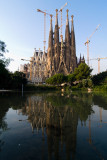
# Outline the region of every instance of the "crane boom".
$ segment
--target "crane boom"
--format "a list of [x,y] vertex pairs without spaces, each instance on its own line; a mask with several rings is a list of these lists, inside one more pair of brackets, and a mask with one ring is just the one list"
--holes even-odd
[[100,73],[100,60],[103,59],[107,59],[107,57],[103,57],[105,58],[94,58],[89,60],[98,60],[98,73]]
[[103,58],[97,58],[100,59],[107,59],[107,57]]
[[88,39],[90,40],[93,35],[98,29],[100,25],[101,24],[99,24],[94,31],[90,36]]
[[68,3],[66,2],[64,6],[62,7],[61,8],[60,10],[59,8],[59,12],[61,12]]
[[88,59],[90,60],[94,60],[103,59],[107,59],[107,57],[103,57],[105,58],[98,58]]
[[33,62],[32,60],[21,59],[22,61],[26,61]]
[[53,15],[46,12],[39,9],[37,9],[37,12],[40,12],[48,15],[53,16]]

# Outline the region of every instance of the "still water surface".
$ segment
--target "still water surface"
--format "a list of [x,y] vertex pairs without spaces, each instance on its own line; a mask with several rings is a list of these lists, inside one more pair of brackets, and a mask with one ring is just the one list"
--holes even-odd
[[22,97],[20,93],[0,93],[0,160],[107,160],[107,94],[78,93],[76,92],[71,94],[53,93],[35,93],[26,94]]

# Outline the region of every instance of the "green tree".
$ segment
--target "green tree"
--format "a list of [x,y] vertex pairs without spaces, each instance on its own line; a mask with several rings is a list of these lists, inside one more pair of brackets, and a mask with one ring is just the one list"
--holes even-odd
[[92,71],[92,69],[90,69],[90,68],[87,64],[83,63],[82,63],[77,67],[79,68],[75,68],[74,72],[75,78],[76,80],[80,80],[89,78]]
[[8,88],[8,87],[10,80],[10,76],[9,72],[6,67],[7,67],[10,62],[10,59],[6,59],[4,55],[8,50],[7,51],[6,46],[5,42],[4,42],[0,40],[0,88]]
[[4,55],[4,54],[9,51],[6,49],[6,45],[5,42],[4,42],[0,40],[0,63],[4,63],[6,67],[7,66],[8,66],[10,62],[12,59],[8,58],[7,60]]
[[71,85],[75,80],[75,76],[72,72],[72,74],[70,74],[67,76],[68,80],[68,81]]
[[10,76],[9,72],[6,68],[4,63],[2,62],[0,62],[0,88],[8,88],[8,85],[10,80]]
[[97,85],[102,84],[107,82],[107,71],[106,71],[104,72],[103,72],[93,76],[92,79],[94,85]]
[[5,42],[4,42],[0,40],[0,56],[4,56],[3,53],[6,52],[6,46]]
[[57,74],[51,77],[46,80],[46,83],[49,84],[57,85],[62,83],[66,81],[67,81],[66,76],[65,76],[62,74]]
[[92,88],[93,87],[93,83],[91,79],[87,79],[88,87]]
[[84,88],[87,87],[87,79],[83,79],[82,81],[82,85]]
[[25,74],[21,73],[23,72],[16,71],[15,73],[11,74],[11,87],[15,89],[21,89],[23,83],[24,87],[27,83],[27,79],[25,78]]

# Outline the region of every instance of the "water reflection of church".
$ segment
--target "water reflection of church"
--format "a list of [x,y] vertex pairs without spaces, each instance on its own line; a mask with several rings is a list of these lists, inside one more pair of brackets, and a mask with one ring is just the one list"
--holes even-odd
[[[8,118],[4,118],[12,105],[12,109],[16,110],[24,115],[28,116],[28,120],[32,127],[32,131],[30,130],[30,136],[25,133],[26,123],[26,118],[22,126],[25,125],[25,128],[21,127],[22,133],[24,129],[24,135],[22,134],[22,137],[27,135],[27,140],[21,138],[22,144],[27,143],[25,148],[21,145],[20,149],[28,148],[28,152],[27,156],[34,155],[38,153],[40,158],[44,160],[45,158],[50,160],[53,159],[61,159],[59,160],[65,159],[69,160],[70,159],[87,159],[87,154],[91,160],[90,153],[92,153],[94,157],[99,157],[99,159],[107,159],[106,151],[105,154],[102,146],[102,150],[98,148],[99,143],[95,143],[97,139],[100,138],[102,144],[106,143],[106,132],[105,128],[107,123],[104,115],[107,108],[107,100],[106,96],[96,95],[92,93],[88,94],[79,92],[71,93],[70,95],[64,94],[56,93],[48,93],[41,94],[36,93],[36,95],[28,95],[26,94],[22,97],[15,94],[13,100],[13,93],[6,93],[6,101],[3,94],[0,100],[1,104],[0,119],[0,150],[4,150],[6,144],[8,146],[7,136],[8,130]],[[86,121],[86,128],[85,126],[81,129],[81,121],[83,126]],[[102,140],[101,133],[101,129],[104,137]],[[17,128],[18,132],[19,130],[15,122],[15,127]],[[87,132],[84,133],[84,127]],[[13,138],[10,133],[9,137]],[[6,135],[6,139],[5,139],[3,135]],[[78,132],[77,129],[77,124],[78,126]],[[18,121],[23,121],[22,119]],[[16,132],[11,132],[14,134]],[[20,154],[22,157],[22,152]],[[12,125],[12,128],[15,129]],[[27,127],[29,132],[28,125]],[[21,122],[17,122],[18,124]],[[39,145],[37,149],[38,143]],[[105,155],[101,154],[104,153]],[[13,126],[13,121],[12,124]],[[17,133],[16,136],[17,138]],[[30,151],[29,149],[30,146]],[[81,134],[80,133],[81,130]]]
[[[27,114],[28,116],[28,120],[31,124],[32,130],[32,132],[35,132],[35,128],[38,131],[42,129],[42,135],[44,139],[44,134],[48,135],[47,136],[47,140],[48,150],[49,159],[53,159],[51,158],[54,157],[57,159],[63,159],[59,156],[63,156],[61,155],[65,154],[66,159],[70,159],[72,156],[72,160],[75,155],[76,147],[76,136],[77,130],[78,118],[77,114],[73,109],[73,108],[67,105],[64,107],[55,107],[52,103],[45,100],[44,102],[44,97],[40,96],[31,96],[33,97],[29,97],[25,108],[22,110],[23,114]],[[64,150],[64,154],[63,152]]]

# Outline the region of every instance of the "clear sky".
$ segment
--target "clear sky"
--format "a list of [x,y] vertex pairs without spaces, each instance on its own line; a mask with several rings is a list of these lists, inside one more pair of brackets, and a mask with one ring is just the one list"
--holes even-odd
[[[0,0],[0,40],[4,41],[7,45],[7,48],[9,51],[6,56],[13,58],[15,60],[10,64],[9,69],[12,71],[18,70],[19,65],[25,63],[19,59],[24,58],[29,59],[33,56],[34,48],[39,49],[39,48],[43,49],[44,31],[44,18],[43,14],[36,11],[38,9],[45,10],[49,13],[55,15],[55,9],[60,9],[68,1],[68,5],[63,9],[63,19],[66,20],[66,9],[69,9],[69,20],[72,14],[74,15],[74,25],[76,40],[76,53],[78,58],[80,55],[80,53],[86,57],[87,57],[87,49],[84,44],[87,39],[93,32],[96,28],[98,24],[101,24],[98,30],[94,34],[90,40],[89,49],[90,58],[107,57],[107,0],[51,0]],[[98,61],[94,60],[90,62],[90,66],[94,69],[93,74],[98,72]],[[47,16],[46,21],[46,40],[48,45],[48,36],[49,30],[50,18],[51,17]],[[105,60],[101,60],[101,71],[105,71],[107,68],[107,59]],[[63,27],[63,35],[65,30],[65,24]],[[54,27],[55,21],[53,21],[53,29]],[[66,22],[63,21],[63,25]],[[59,23],[60,26],[60,19]],[[71,22],[70,25],[71,28]],[[60,18],[60,14],[59,17]]]

